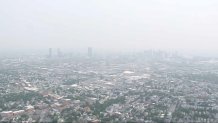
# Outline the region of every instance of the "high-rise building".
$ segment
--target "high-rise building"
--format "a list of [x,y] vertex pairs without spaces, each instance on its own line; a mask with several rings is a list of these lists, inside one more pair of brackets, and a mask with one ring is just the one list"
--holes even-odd
[[49,57],[52,57],[52,48],[49,48]]
[[62,56],[62,53],[60,49],[58,47],[57,52],[57,56],[60,57]]
[[91,57],[92,57],[92,48],[90,47],[88,47],[88,56]]

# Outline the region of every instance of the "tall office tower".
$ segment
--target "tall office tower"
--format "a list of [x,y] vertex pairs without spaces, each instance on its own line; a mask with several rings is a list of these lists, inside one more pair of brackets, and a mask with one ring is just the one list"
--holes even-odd
[[88,47],[88,56],[91,57],[92,57],[92,48],[90,47]]
[[49,57],[52,57],[52,48],[49,48]]
[[60,57],[62,56],[61,50],[58,48],[57,51],[57,56]]

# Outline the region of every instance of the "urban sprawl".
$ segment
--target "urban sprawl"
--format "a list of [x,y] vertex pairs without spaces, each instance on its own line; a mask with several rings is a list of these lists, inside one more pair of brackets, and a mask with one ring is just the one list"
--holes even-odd
[[96,56],[92,54],[92,49],[89,47],[88,56],[73,55],[65,56],[59,52],[59,56],[52,56],[52,49],[49,50],[49,56],[31,56],[8,58],[0,58],[0,122],[23,122],[27,123],[38,122],[69,123],[97,123],[101,122],[110,123],[180,123],[194,122],[205,123],[218,122],[218,63],[215,59],[196,57],[189,57],[181,56],[175,53],[168,53],[161,51],[147,51],[140,53],[136,53],[117,55]]

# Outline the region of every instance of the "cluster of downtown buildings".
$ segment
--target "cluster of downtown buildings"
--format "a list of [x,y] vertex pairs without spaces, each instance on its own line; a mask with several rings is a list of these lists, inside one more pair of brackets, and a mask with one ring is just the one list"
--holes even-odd
[[[79,122],[83,123],[94,122],[124,122],[155,123],[164,122],[168,123],[173,122],[218,122],[218,61],[198,58],[188,58],[181,57],[176,54],[170,54],[160,51],[156,52],[150,51],[146,51],[138,54],[110,56],[104,57],[98,57],[92,56],[92,50],[90,47],[88,50],[89,57],[61,57],[56,58],[35,56],[36,57],[16,58],[5,58],[0,60],[0,122],[58,122]],[[49,56],[52,56],[52,49],[49,49]]]

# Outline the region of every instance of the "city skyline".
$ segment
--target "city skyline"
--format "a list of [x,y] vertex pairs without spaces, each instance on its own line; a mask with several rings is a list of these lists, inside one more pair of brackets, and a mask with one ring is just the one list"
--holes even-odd
[[0,123],[96,123],[218,123],[218,26],[218,0],[212,0],[127,0],[9,0],[1,0],[0,5]]

